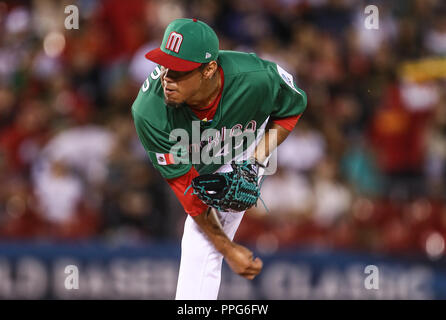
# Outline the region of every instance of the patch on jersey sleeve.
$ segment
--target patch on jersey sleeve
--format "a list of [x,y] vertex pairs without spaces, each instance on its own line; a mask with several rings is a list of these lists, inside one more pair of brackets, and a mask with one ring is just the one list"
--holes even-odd
[[156,153],[156,159],[158,164],[161,165],[166,165],[175,164],[175,160],[173,154],[168,154]]
[[299,93],[299,92],[295,86],[294,85],[293,76],[285,70],[278,65],[277,66],[277,70],[282,79],[294,90]]

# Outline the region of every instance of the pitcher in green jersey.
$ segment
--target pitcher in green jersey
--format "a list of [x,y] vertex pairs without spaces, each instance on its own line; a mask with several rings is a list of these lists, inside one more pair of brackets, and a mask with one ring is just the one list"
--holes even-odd
[[132,107],[132,114],[138,136],[154,166],[168,182],[188,214],[183,234],[181,259],[176,299],[217,299],[220,282],[223,257],[234,272],[248,279],[252,279],[259,274],[262,268],[262,260],[255,258],[250,250],[232,241],[244,213],[218,212],[214,209],[206,207],[195,195],[185,192],[191,181],[197,175],[231,170],[229,163],[232,159],[251,158],[260,163],[266,163],[274,149],[283,142],[297,122],[307,105],[306,94],[296,86],[292,75],[273,62],[261,59],[254,54],[220,50],[217,35],[208,25],[195,19],[176,19],[166,28],[161,47],[147,53],[145,57],[159,64],[143,84]]

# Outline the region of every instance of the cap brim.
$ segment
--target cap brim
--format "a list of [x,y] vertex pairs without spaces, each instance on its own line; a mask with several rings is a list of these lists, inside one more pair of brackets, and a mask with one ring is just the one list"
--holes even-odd
[[190,71],[199,67],[202,63],[194,62],[190,61],[181,59],[165,53],[159,48],[147,52],[145,56],[147,59],[159,64],[169,69],[176,71]]

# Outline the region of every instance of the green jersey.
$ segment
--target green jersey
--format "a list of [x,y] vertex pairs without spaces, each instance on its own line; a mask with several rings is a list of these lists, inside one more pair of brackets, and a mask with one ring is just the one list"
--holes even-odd
[[[262,133],[258,130],[265,125],[269,118],[276,119],[300,115],[306,107],[307,101],[306,94],[294,83],[292,75],[273,62],[261,59],[254,54],[231,51],[219,51],[218,62],[224,73],[224,83],[220,101],[212,121],[201,121],[188,106],[178,108],[166,107],[159,68],[154,71],[143,84],[132,107],[132,113],[137,134],[155,168],[167,179],[179,177],[186,173],[194,166],[199,174],[213,173],[226,162],[220,159],[232,159],[237,157],[256,141],[248,139],[233,143],[234,139],[247,133],[254,132]],[[221,161],[206,161],[194,155],[204,155],[204,150],[209,153],[209,158]],[[198,134],[198,142],[194,139]]]

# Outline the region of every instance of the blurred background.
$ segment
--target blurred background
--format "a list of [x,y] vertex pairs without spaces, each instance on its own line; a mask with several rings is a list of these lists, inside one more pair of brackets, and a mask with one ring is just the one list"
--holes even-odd
[[[220,299],[446,299],[446,25],[446,2],[439,0],[356,1],[352,0],[264,0],[252,1],[70,0],[0,1],[0,299],[173,299],[175,292],[183,225],[186,215],[166,183],[151,164],[136,136],[130,110],[139,88],[155,67],[143,54],[160,45],[166,25],[179,17],[199,18],[213,27],[219,37],[221,49],[251,52],[275,62],[294,75],[297,85],[308,94],[308,107],[295,129],[278,149],[278,172],[264,181],[261,194],[270,212],[261,205],[248,211],[234,239],[254,250],[266,262],[262,274],[253,281],[243,280],[224,267]],[[64,287],[65,267],[71,263],[79,267],[79,289],[69,290]],[[365,7],[373,3],[379,10],[379,30],[365,28]],[[366,265],[377,265],[379,272],[379,289],[365,289]],[[67,5],[75,5],[79,11],[79,29],[66,30]]]

